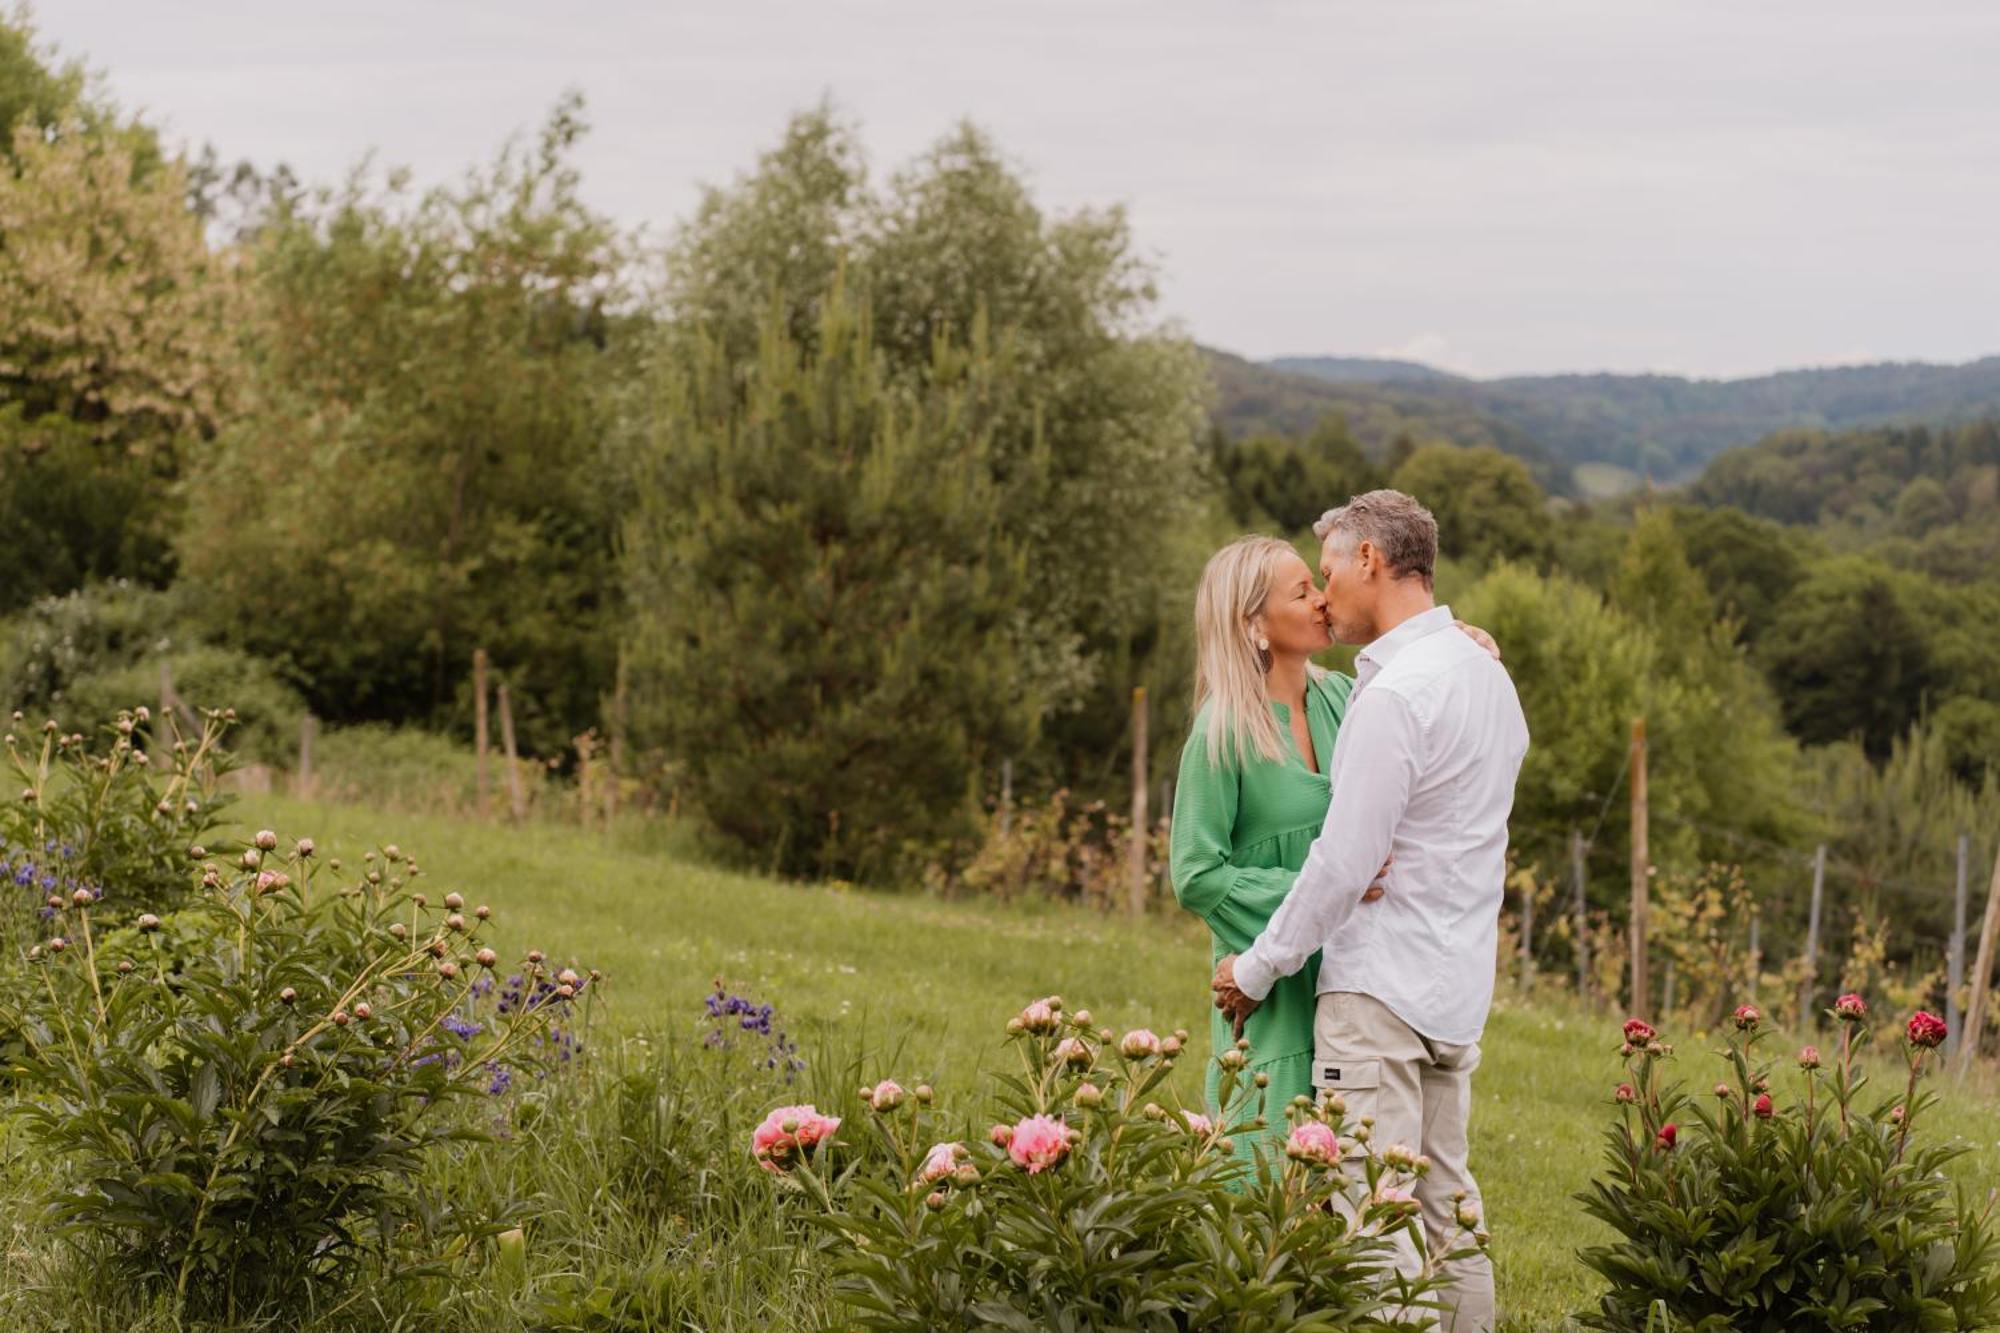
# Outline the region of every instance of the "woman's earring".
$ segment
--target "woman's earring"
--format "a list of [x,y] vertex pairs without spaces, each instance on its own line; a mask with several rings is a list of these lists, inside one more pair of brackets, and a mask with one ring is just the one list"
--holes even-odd
[[1260,635],[1255,643],[1260,653],[1268,653],[1270,646],[1268,639]]
[[1273,660],[1269,650],[1269,640],[1265,636],[1259,635],[1255,641],[1256,654],[1261,673],[1268,674],[1272,668]]

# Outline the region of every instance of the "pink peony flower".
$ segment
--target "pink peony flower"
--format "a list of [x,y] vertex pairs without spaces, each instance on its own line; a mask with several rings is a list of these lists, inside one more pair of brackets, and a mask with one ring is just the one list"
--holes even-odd
[[1294,1127],[1289,1134],[1286,1144],[1287,1155],[1295,1160],[1321,1166],[1333,1166],[1341,1159],[1341,1149],[1338,1137],[1331,1127],[1319,1121],[1307,1121]]
[[990,1139],[994,1145],[1003,1148],[1007,1148],[1011,1141],[1013,1133],[1013,1127],[1005,1124],[997,1123],[990,1128],[989,1135]]
[[1673,1123],[1667,1123],[1659,1130],[1656,1141],[1657,1145],[1662,1151],[1672,1151],[1676,1145],[1677,1137],[1677,1126]]
[[1026,1006],[1017,1017],[1023,1030],[1038,1033],[1052,1031],[1057,1025],[1058,1021],[1055,1010],[1047,1000],[1037,1000]]
[[1774,1107],[1772,1099],[1768,1093],[1760,1093],[1753,1103],[1753,1114],[1759,1119],[1771,1119],[1774,1114]]
[[1846,1022],[1857,1023],[1867,1016],[1867,1006],[1862,997],[1854,993],[1842,994],[1837,1000],[1834,1007],[1836,1016]]
[[1091,1052],[1086,1043],[1075,1037],[1065,1037],[1055,1048],[1055,1057],[1058,1062],[1077,1068],[1087,1067],[1091,1062]]
[[832,1136],[841,1122],[839,1118],[822,1115],[810,1104],[775,1108],[752,1133],[753,1155],[764,1170],[781,1175],[789,1170],[794,1156],[810,1157],[815,1146]]
[[963,1145],[956,1142],[940,1142],[930,1149],[920,1169],[919,1178],[924,1184],[934,1184],[951,1177],[957,1172],[960,1158],[966,1153]]
[[1656,1035],[1655,1029],[1643,1019],[1635,1017],[1627,1019],[1623,1027],[1624,1040],[1630,1044],[1643,1047],[1646,1043],[1652,1041]]
[[1909,1021],[1907,1028],[1909,1040],[1916,1046],[1929,1049],[1939,1046],[1946,1040],[1948,1030],[1944,1021],[1928,1011],[1919,1010]]
[[878,1112],[885,1112],[893,1109],[900,1105],[904,1098],[904,1089],[893,1080],[883,1079],[868,1093],[867,1100],[872,1109]]
[[1024,1118],[1013,1127],[1007,1147],[1013,1161],[1033,1175],[1057,1164],[1068,1154],[1070,1146],[1068,1128],[1059,1120],[1043,1114]]
[[1126,1033],[1120,1042],[1120,1052],[1129,1060],[1136,1060],[1156,1056],[1161,1053],[1161,1039],[1149,1029],[1138,1029]]
[[1802,1069],[1810,1070],[1819,1068],[1821,1063],[1820,1053],[1817,1047],[1812,1045],[1808,1045],[1801,1048],[1798,1057],[1798,1063]]
[[1213,1120],[1205,1114],[1187,1111],[1181,1111],[1180,1116],[1189,1133],[1201,1137],[1206,1137],[1212,1134],[1214,1130]]
[[1630,1083],[1621,1083],[1615,1090],[1615,1100],[1621,1104],[1633,1104],[1636,1100],[1636,1091]]
[[1733,1019],[1736,1027],[1740,1030],[1751,1030],[1758,1026],[1761,1020],[1761,1014],[1756,1006],[1749,1004],[1740,1005],[1734,1012]]

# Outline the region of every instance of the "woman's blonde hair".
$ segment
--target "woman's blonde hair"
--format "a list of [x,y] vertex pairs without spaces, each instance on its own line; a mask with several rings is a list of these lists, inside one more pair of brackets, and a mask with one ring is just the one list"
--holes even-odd
[[1220,549],[1206,564],[1196,596],[1195,615],[1197,658],[1194,705],[1197,712],[1207,705],[1206,740],[1211,763],[1221,763],[1226,749],[1234,762],[1246,762],[1254,755],[1274,762],[1283,759],[1282,740],[1267,697],[1265,654],[1258,649],[1252,620],[1266,605],[1280,561],[1298,555],[1290,544],[1271,537],[1245,536]]

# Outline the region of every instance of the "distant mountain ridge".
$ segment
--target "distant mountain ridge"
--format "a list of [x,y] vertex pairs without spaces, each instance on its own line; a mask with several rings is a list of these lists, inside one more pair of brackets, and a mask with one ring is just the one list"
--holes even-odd
[[1559,490],[1579,464],[1608,465],[1665,483],[1692,478],[1714,455],[1789,428],[1845,429],[1896,423],[1952,424],[2000,413],[2000,355],[1958,365],[1906,362],[1796,370],[1735,380],[1696,380],[1666,375],[1575,374],[1472,380],[1410,362],[1355,358],[1286,357],[1260,364],[1211,349],[1208,354],[1219,392],[1215,418],[1229,434],[1302,431],[1328,413],[1343,413],[1363,447],[1380,452],[1399,435],[1494,446],[1526,458]]

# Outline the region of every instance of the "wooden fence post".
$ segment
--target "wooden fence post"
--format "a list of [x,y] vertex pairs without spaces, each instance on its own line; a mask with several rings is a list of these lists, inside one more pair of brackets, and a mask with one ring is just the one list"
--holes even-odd
[[1817,1019],[1814,1007],[1816,990],[1820,927],[1821,923],[1826,855],[1826,845],[1822,843],[1816,847],[1805,960],[1805,975],[1801,985],[1799,1027],[1805,1031],[1817,1030]]
[[1535,902],[1535,886],[1531,876],[1522,875],[1522,934],[1519,953],[1521,974],[1520,979],[1523,986],[1531,985],[1534,977],[1535,965],[1533,945]]
[[1013,762],[1010,758],[1003,760],[1001,768],[1001,789],[999,815],[999,832],[1003,840],[1010,837],[1013,812]]
[[294,780],[295,794],[310,799],[314,793],[313,748],[318,728],[317,718],[309,712],[302,716],[297,767]]
[[2000,934],[2000,852],[1997,852],[1973,975],[1967,1012],[1965,1037],[1958,1049],[1955,1074],[1961,1079],[1976,1057],[1983,1032],[1988,987],[1991,983],[1996,934]]
[[1133,736],[1130,846],[1128,852],[1128,912],[1136,919],[1145,912],[1147,890],[1146,854],[1149,837],[1147,802],[1148,754],[1148,715],[1146,686],[1135,686],[1132,693],[1132,722]]
[[608,830],[616,819],[620,798],[620,777],[625,768],[628,701],[628,668],[626,655],[621,645],[618,657],[611,713],[609,745],[604,788],[605,824]]
[[496,700],[500,721],[503,750],[506,762],[511,818],[517,822],[524,820],[527,813],[526,796],[520,772],[514,728],[507,685],[503,682],[497,686]]
[[1646,724],[1642,717],[1632,721],[1630,748],[1631,785],[1631,879],[1630,929],[1631,943],[1631,1014],[1643,1017],[1647,1015],[1650,1000],[1647,946],[1650,868],[1648,839],[1647,760]]
[[484,647],[475,649],[473,657],[473,672],[475,699],[476,792],[476,808],[479,819],[489,818],[489,766],[488,655]]
[[1748,970],[1747,989],[1753,1001],[1758,998],[1761,985],[1762,950],[1761,945],[1761,907],[1753,902],[1750,917],[1747,966]]
[[1587,997],[1591,992],[1590,969],[1590,948],[1588,930],[1586,887],[1586,845],[1580,830],[1573,829],[1570,848],[1573,886],[1573,908],[1577,973],[1577,992],[1580,997]]
[[1964,1017],[1960,996],[1964,981],[1964,945],[1968,902],[1969,836],[1962,833],[1957,840],[1953,931],[1947,951],[1947,1058],[1955,1056],[1963,1037]]

